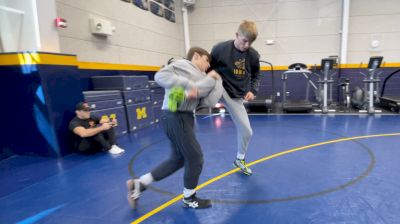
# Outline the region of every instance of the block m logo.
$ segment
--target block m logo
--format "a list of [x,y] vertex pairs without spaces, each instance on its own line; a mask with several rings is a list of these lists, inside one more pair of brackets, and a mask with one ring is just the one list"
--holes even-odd
[[143,108],[136,108],[137,120],[139,120],[147,118],[146,107],[141,107]]
[[[105,114],[103,115],[102,115],[100,120],[105,122],[109,122],[115,120],[116,120],[117,117],[116,114],[111,114],[109,115]],[[116,123],[115,126],[118,126],[118,123]]]

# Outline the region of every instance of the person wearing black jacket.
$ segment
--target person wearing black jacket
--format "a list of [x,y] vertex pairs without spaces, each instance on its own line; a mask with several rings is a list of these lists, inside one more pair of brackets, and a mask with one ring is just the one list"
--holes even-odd
[[256,26],[254,22],[244,20],[239,26],[235,39],[222,42],[214,46],[211,52],[212,59],[211,62],[211,68],[221,75],[224,89],[222,101],[231,115],[237,129],[237,157],[233,164],[240,169],[245,175],[252,175],[252,170],[245,164],[245,157],[251,137],[253,133],[249,120],[247,112],[242,101],[250,101],[254,99],[259,87],[260,75],[259,54],[251,45],[257,37],[258,33]]

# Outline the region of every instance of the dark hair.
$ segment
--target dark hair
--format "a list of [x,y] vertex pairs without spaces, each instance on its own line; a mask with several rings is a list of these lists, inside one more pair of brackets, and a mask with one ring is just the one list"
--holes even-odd
[[188,52],[186,58],[186,59],[191,61],[193,57],[194,53],[198,53],[201,56],[206,55],[211,63],[211,55],[207,52],[209,51],[204,50],[203,48],[197,47],[191,47]]
[[81,111],[90,111],[90,107],[87,102],[79,102],[75,107],[76,110]]

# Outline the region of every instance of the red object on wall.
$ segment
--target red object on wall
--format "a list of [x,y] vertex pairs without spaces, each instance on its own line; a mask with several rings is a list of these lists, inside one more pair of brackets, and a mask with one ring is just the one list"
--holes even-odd
[[57,28],[66,28],[67,26],[67,21],[65,19],[58,17],[55,19],[55,24]]

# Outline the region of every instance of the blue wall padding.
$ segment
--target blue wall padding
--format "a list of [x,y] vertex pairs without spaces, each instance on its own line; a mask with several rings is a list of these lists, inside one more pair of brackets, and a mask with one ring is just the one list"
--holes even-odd
[[[63,156],[74,151],[71,144],[72,135],[68,129],[69,122],[74,116],[75,104],[83,100],[82,91],[93,90],[91,76],[118,76],[122,75],[131,76],[147,76],[149,80],[154,80],[154,71],[103,70],[99,69],[80,69],[76,66],[34,64],[36,65],[6,65],[0,66],[0,82],[2,87],[0,88],[1,106],[0,114],[3,127],[0,142],[0,155],[4,152],[19,154],[29,154],[49,156]],[[149,125],[158,119],[153,113],[153,109],[158,115],[161,104],[154,105],[151,101],[127,106],[127,119],[129,123],[128,130],[133,132]],[[340,74],[341,78],[349,78],[351,83],[351,90],[355,86],[363,86],[362,77],[359,73],[360,69],[342,69]],[[272,92],[271,71],[261,71],[262,76],[258,96],[270,96]],[[305,97],[305,85],[300,83],[300,77],[289,77],[288,84],[288,90],[296,93],[296,97]],[[387,85],[386,93],[400,95],[400,75],[391,80]],[[284,71],[274,71],[275,85],[275,91],[282,91],[282,84],[281,75]],[[382,68],[381,80],[397,68]],[[136,113],[139,106],[141,113],[146,107],[146,118]],[[338,94],[338,89],[334,85],[333,94],[335,99]],[[312,90],[309,97],[315,97]],[[277,102],[281,101],[281,96],[276,98]]]
[[[0,81],[3,85],[0,89],[1,107],[0,113],[3,120],[2,124],[6,127],[2,131],[0,143],[0,153],[7,152],[7,153],[37,155],[57,157],[66,155],[75,151],[72,146],[71,142],[72,134],[68,129],[68,125],[71,119],[75,116],[74,112],[76,103],[83,101],[82,91],[93,90],[90,78],[93,76],[126,75],[147,75],[149,79],[153,79],[155,71],[151,72],[107,70],[80,69],[76,66],[56,65],[47,65],[37,64],[35,65],[6,65],[0,66]],[[125,123],[125,119],[121,119],[121,123]]]
[[4,84],[0,90],[3,107],[1,111],[4,122],[8,130],[2,133],[1,148],[6,148],[11,150],[17,154],[34,154],[48,156],[62,156],[67,154],[72,150],[69,146],[69,140],[67,127],[69,121],[73,116],[73,109],[76,102],[82,100],[81,87],[77,67],[73,66],[36,65],[34,70],[29,73],[25,66],[0,66],[0,81]]

